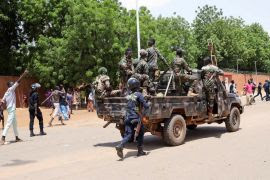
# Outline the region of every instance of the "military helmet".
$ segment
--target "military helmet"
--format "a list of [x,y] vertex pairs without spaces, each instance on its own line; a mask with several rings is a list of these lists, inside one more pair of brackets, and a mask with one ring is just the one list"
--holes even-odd
[[35,90],[41,87],[42,86],[38,83],[35,83],[31,85],[31,87],[34,91]]
[[140,52],[140,56],[144,57],[148,56],[148,53],[145,49],[141,49]]
[[177,48],[176,50],[176,54],[180,56],[183,56],[184,52],[185,51],[181,48]]
[[132,91],[134,91],[140,88],[140,82],[135,78],[130,78],[127,83],[128,89]]
[[212,63],[211,59],[212,58],[208,56],[206,57],[205,57],[203,61],[204,61],[204,65],[207,65]]
[[105,67],[101,67],[100,69],[99,67],[98,73],[101,74],[107,74],[107,69]]

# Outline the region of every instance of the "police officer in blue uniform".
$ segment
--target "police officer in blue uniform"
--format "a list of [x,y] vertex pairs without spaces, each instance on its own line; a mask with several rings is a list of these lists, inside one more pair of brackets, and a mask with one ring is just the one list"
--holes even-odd
[[36,83],[31,85],[31,91],[29,97],[29,106],[30,122],[29,127],[30,133],[30,137],[31,137],[35,136],[34,131],[34,120],[36,116],[39,121],[40,133],[39,135],[46,135],[46,134],[43,129],[44,128],[43,123],[43,118],[42,113],[39,107],[39,95],[37,90],[41,87],[40,84]]
[[[141,125],[138,133],[137,140],[138,146],[137,144],[138,150],[137,156],[147,155],[145,154],[147,153],[143,151],[143,147],[144,131],[144,127],[141,121],[142,121],[140,114],[141,113],[143,117],[144,116],[145,116],[149,107],[148,103],[145,100],[141,92],[139,92],[140,87],[140,83],[137,79],[133,78],[130,78],[127,83],[128,89],[129,91],[127,97],[126,95],[127,101],[126,113],[125,124],[125,133],[123,138],[120,144],[116,146],[117,155],[122,159],[123,159],[123,149],[125,144],[130,141],[133,135],[134,131],[134,130],[137,126],[138,129],[138,123]],[[140,111],[140,107],[143,107],[143,111],[142,114]]]

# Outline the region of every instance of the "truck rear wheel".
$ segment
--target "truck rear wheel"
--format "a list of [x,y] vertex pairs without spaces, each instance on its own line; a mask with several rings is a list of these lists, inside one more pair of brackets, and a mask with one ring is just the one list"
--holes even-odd
[[163,138],[166,144],[173,146],[175,146],[183,144],[185,139],[186,133],[186,124],[184,118],[180,115],[176,115],[169,119],[167,120],[164,125]]
[[240,113],[238,108],[237,107],[233,107],[231,110],[229,117],[227,118],[225,122],[226,128],[228,132],[234,132],[239,130],[240,122]]

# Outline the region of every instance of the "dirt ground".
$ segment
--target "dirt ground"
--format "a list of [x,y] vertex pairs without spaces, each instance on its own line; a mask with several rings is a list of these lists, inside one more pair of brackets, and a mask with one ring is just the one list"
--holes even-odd
[[[0,146],[0,179],[95,179],[204,179],[211,179],[215,180],[224,179],[241,179],[246,180],[263,179],[267,180],[270,179],[270,145],[269,141],[270,133],[270,114],[269,110],[270,106],[270,102],[257,102],[255,105],[246,107],[244,113],[241,117],[241,128],[238,132],[232,133],[227,133],[224,124],[216,124],[199,126],[195,131],[188,131],[185,144],[175,147],[169,147],[164,144],[160,138],[147,134],[145,137],[145,149],[151,153],[148,156],[136,158],[136,144],[129,144],[124,151],[125,153],[125,161],[120,161],[116,154],[114,147],[120,140],[119,132],[111,125],[106,129],[101,128],[105,123],[96,117],[95,113],[89,113],[83,110],[74,112],[74,115],[70,121],[67,121],[65,126],[61,126],[57,125],[51,128],[46,128],[47,136],[29,137],[28,125],[29,121],[27,109],[18,109],[17,114],[19,125],[19,133],[24,142],[11,144]],[[46,124],[49,119],[50,110],[42,109]],[[11,128],[6,139],[13,140],[13,133]],[[38,121],[35,121],[36,128],[35,129],[38,133]],[[59,123],[55,120],[55,124]]]

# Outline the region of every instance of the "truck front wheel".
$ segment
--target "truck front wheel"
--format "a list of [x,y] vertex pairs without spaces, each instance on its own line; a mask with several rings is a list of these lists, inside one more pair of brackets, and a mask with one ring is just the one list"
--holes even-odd
[[225,122],[226,128],[228,132],[234,132],[239,130],[240,122],[240,113],[238,108],[237,107],[233,107],[231,110],[229,117],[227,118]]
[[165,124],[164,125],[163,138],[166,144],[173,146],[175,146],[183,144],[185,139],[186,133],[186,124],[184,118],[180,115],[175,115],[170,119],[166,120]]

